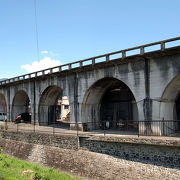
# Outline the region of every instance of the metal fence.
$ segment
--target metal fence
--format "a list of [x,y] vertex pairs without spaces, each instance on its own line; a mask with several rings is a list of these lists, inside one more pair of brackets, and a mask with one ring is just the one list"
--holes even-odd
[[82,122],[73,122],[75,123],[69,122],[58,121],[52,122],[41,122],[40,124],[36,122],[37,123],[29,122],[17,122],[19,123],[9,121],[5,120],[7,121],[0,121],[1,130],[2,129],[3,129],[7,131],[24,132],[39,133],[46,133],[55,135],[56,134],[70,134],[79,136],[80,135],[97,135],[97,134],[106,136],[107,135],[113,135],[111,134],[120,135],[135,135],[139,137],[140,136],[169,136],[180,137],[180,120],[158,120],[140,121],[126,120],[112,123],[108,121],[92,122],[80,123]]

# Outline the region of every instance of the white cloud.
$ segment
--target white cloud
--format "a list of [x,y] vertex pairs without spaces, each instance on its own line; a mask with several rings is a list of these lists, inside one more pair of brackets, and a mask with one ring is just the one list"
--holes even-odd
[[61,65],[61,62],[58,60],[51,59],[50,57],[45,57],[45,58],[39,61],[40,62],[36,61],[32,62],[32,64],[21,65],[21,68],[26,70],[28,73],[35,72],[41,70],[50,68]]
[[42,50],[41,53],[43,55],[45,55],[49,54],[49,56],[54,57],[59,56],[59,53],[58,53],[51,51],[46,50]]
[[46,54],[50,53],[46,50],[44,50],[40,52],[42,53],[40,54]]

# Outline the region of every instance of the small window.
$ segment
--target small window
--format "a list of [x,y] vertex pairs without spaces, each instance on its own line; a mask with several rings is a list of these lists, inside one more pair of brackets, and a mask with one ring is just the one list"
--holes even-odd
[[69,105],[64,105],[64,109],[69,109]]

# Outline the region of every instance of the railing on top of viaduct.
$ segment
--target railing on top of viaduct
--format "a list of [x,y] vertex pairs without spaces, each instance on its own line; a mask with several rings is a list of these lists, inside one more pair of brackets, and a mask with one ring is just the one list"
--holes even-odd
[[[173,38],[165,40],[147,44],[140,46],[135,47],[122,50],[105,54],[89,58],[77,61],[62,65],[51,68],[46,69],[39,71],[27,74],[12,78],[1,81],[0,80],[0,85],[3,85],[29,79],[39,77],[41,76],[50,74],[60,72],[67,70],[84,67],[89,65],[93,65],[99,63],[108,62],[114,60],[121,59],[119,60],[124,59],[127,57],[133,56],[136,55],[144,55],[145,53],[157,51],[165,51],[163,50],[170,48],[165,46],[169,44],[167,43],[178,42],[176,41],[180,40],[180,37],[175,37],[177,38]],[[180,46],[180,43],[179,41],[178,43],[179,45],[173,45],[175,46],[170,45],[170,47],[173,47]],[[149,51],[148,49],[149,47]]]

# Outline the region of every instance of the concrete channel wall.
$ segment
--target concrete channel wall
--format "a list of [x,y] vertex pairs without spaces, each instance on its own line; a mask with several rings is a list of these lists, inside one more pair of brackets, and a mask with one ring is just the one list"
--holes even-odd
[[[51,147],[56,147],[75,151],[82,150],[86,150],[94,152],[106,154],[123,159],[141,162],[169,167],[176,168],[180,167],[180,139],[176,138],[172,138],[165,137],[161,138],[153,137],[143,137],[139,138],[127,137],[104,136],[80,137],[69,135],[55,135],[43,134],[35,133],[35,134],[19,132],[13,132],[1,131],[0,136],[0,146],[4,149],[5,153],[7,152],[10,154],[18,157],[24,159],[24,154],[27,154],[27,158],[34,151],[32,146],[37,145],[41,145]],[[13,141],[13,147],[9,145],[8,140],[9,142]],[[45,158],[51,158],[50,155]],[[23,146],[19,145],[23,142]],[[69,157],[70,159],[73,157]]]

